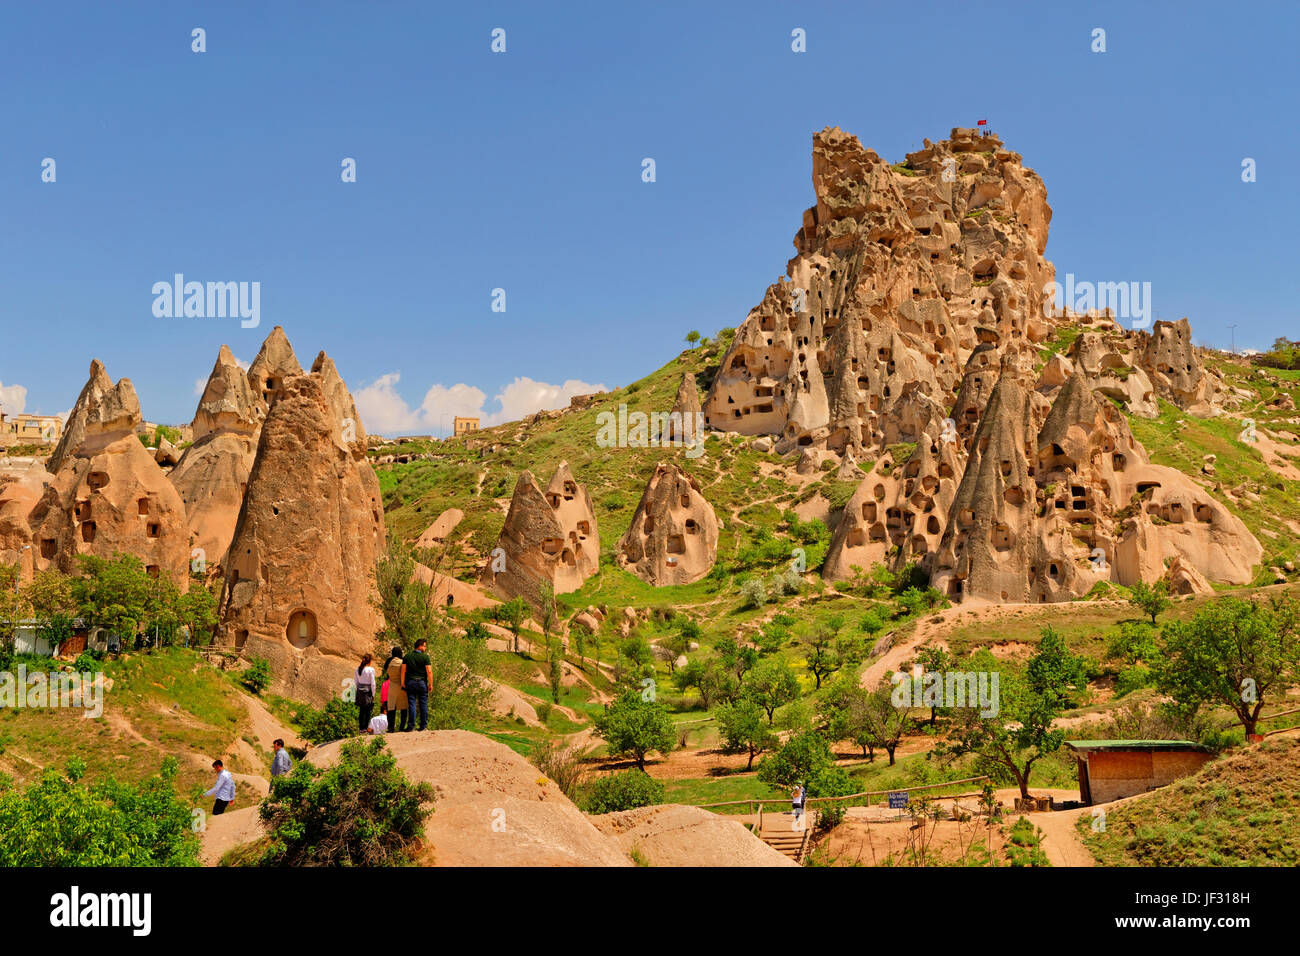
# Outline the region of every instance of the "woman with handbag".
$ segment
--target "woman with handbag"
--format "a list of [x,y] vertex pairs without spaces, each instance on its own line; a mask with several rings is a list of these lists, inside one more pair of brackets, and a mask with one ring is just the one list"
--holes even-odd
[[374,707],[376,687],[376,677],[374,668],[370,666],[373,657],[368,653],[362,656],[360,664],[357,668],[355,682],[356,688],[356,700],[359,710],[359,729],[362,733],[367,730]]

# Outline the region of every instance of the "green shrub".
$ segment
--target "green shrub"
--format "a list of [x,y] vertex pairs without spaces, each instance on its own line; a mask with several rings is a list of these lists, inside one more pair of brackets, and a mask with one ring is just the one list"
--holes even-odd
[[254,658],[249,666],[243,673],[241,677],[241,684],[255,694],[260,695],[270,682],[270,673],[269,662],[263,658]]
[[744,608],[757,608],[763,606],[767,600],[767,590],[762,580],[756,577],[745,582],[741,588],[741,595],[744,601]]
[[103,671],[103,655],[100,651],[83,651],[73,662],[73,669],[78,673],[97,673]]
[[22,791],[9,789],[0,794],[0,866],[66,866],[181,867],[198,865],[198,841],[191,831],[191,811],[175,794],[176,759],[164,758],[159,773],[131,786],[109,779],[89,787],[80,783],[85,763],[72,761],[64,775],[47,768],[40,780]]
[[1120,698],[1137,690],[1154,685],[1154,672],[1144,664],[1135,664],[1121,670],[1117,678],[1115,688],[1115,697]]
[[303,738],[313,744],[318,745],[358,734],[358,711],[355,704],[336,697],[329,700],[324,708],[319,710],[308,704],[302,704],[294,715],[295,722],[299,725]]
[[589,814],[601,814],[633,809],[665,802],[665,786],[640,769],[631,769],[623,772],[599,778],[584,788],[582,807]]
[[302,760],[289,775],[272,779],[272,791],[259,810],[268,834],[268,845],[257,863],[264,866],[390,866],[406,863],[415,844],[423,836],[425,820],[433,810],[434,790],[428,783],[409,783],[381,736],[368,741],[354,740],[343,743],[337,764],[324,771]]
[[1051,865],[1041,846],[1042,831],[1034,825],[1025,817],[1020,817],[1012,826],[1008,836],[1008,841],[1004,847],[1009,865],[1015,867],[1045,867]]

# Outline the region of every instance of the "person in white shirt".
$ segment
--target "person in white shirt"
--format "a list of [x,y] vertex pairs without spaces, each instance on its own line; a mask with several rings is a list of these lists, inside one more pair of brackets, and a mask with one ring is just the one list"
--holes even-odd
[[367,733],[372,735],[385,734],[388,732],[389,728],[387,717],[384,713],[380,713],[371,718],[368,726]]
[[213,815],[220,815],[235,798],[235,786],[232,775],[224,768],[223,761],[218,759],[213,762],[212,767],[217,773],[217,779],[215,784],[212,788],[205,792],[204,796],[214,796]]
[[362,656],[360,664],[356,670],[355,682],[356,700],[359,711],[358,729],[363,732],[367,731],[374,706],[376,695],[376,677],[374,669],[371,665],[372,656],[367,653]]

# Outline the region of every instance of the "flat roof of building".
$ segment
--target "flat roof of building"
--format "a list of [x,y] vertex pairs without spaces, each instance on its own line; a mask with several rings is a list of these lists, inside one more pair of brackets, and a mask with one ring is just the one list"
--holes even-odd
[[1077,751],[1104,750],[1141,750],[1146,751],[1185,750],[1208,751],[1206,747],[1195,742],[1186,740],[1082,740],[1078,741],[1065,741],[1066,745]]

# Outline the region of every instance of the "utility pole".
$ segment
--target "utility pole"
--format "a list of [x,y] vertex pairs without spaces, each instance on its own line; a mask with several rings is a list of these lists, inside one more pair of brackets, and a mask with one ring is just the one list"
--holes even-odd
[[1231,352],[1235,355],[1235,328],[1237,327],[1237,323],[1233,323],[1228,326],[1230,330],[1231,338]]

